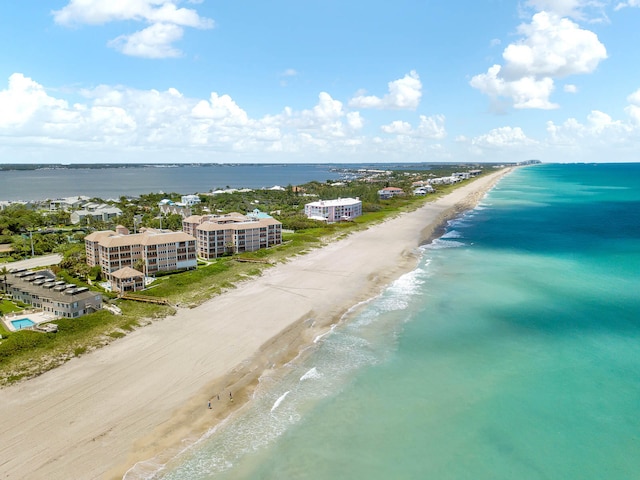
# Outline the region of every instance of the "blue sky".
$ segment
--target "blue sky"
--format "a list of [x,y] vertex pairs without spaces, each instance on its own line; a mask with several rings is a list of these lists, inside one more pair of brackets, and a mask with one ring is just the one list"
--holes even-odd
[[550,162],[640,161],[640,0],[482,0],[450,2],[431,0],[361,1],[309,0],[305,1],[121,0],[20,0],[4,6],[0,26],[0,163],[185,162],[511,162],[535,158]]

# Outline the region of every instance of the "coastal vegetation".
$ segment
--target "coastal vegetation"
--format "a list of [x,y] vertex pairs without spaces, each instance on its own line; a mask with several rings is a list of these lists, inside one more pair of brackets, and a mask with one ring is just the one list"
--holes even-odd
[[[106,302],[116,305],[123,313],[118,316],[104,310],[74,319],[58,319],[58,333],[44,333],[27,330],[10,332],[0,323],[0,386],[40,374],[69,360],[124,336],[134,329],[175,312],[176,307],[192,308],[252,277],[261,275],[266,268],[307,252],[405,211],[412,210],[454,189],[458,185],[441,185],[434,195],[412,196],[411,183],[417,178],[426,176],[425,172],[390,172],[376,181],[357,179],[346,182],[312,182],[295,188],[290,186],[282,190],[257,190],[201,196],[202,202],[196,210],[226,213],[233,211],[243,212],[257,208],[269,212],[284,224],[283,244],[272,248],[223,257],[212,261],[200,262],[195,270],[161,275],[143,292],[135,292],[137,296],[167,300],[167,305],[121,299],[100,288],[100,269],[87,267],[83,238],[89,231],[114,227],[116,222],[132,229],[144,227],[180,227],[180,215],[161,217],[157,205],[164,198],[179,199],[179,194],[147,194],[135,199],[122,197],[118,203],[124,214],[111,224],[96,222],[79,231],[70,227],[62,215],[55,218],[61,222],[49,231],[43,229],[51,218],[48,212],[39,212],[12,206],[0,213],[0,234],[10,239],[15,251],[9,255],[13,259],[30,255],[32,250],[36,254],[55,252],[63,254],[63,260],[51,269],[62,279],[74,284],[100,290]],[[363,215],[351,221],[330,224],[308,219],[302,213],[305,204],[318,198],[326,199],[358,196],[363,202]],[[401,187],[408,194],[381,201],[377,193],[379,189],[389,185]],[[20,311],[23,307],[8,299],[0,301],[0,314]],[[457,165],[448,171],[428,172],[432,175],[441,175],[459,169]]]

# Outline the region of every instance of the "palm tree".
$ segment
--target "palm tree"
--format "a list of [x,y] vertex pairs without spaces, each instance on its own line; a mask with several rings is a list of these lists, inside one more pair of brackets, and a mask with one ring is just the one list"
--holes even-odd
[[9,271],[6,266],[2,266],[4,267],[0,268],[0,275],[4,276],[3,277],[3,293],[6,293],[7,291],[7,278],[6,276]]

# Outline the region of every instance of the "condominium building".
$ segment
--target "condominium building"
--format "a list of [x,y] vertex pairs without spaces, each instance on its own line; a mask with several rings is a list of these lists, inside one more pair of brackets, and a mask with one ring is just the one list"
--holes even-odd
[[57,281],[56,276],[49,270],[31,271],[24,269],[13,269],[7,276],[6,290],[14,299],[40,309],[57,317],[74,318],[102,309],[102,294],[90,291],[86,286],[79,288],[72,284],[67,284],[63,281]]
[[139,234],[131,234],[123,227],[118,227],[116,231],[105,231],[95,232],[85,237],[85,243],[87,263],[91,266],[100,265],[103,274],[111,280],[111,274],[126,267],[134,268],[141,259],[144,272],[147,276],[163,271],[194,269],[197,265],[195,237],[182,232],[174,232],[165,230],[145,229]]
[[357,198],[341,198],[332,200],[322,200],[305,204],[305,215],[309,218],[328,222],[329,223],[350,220],[362,215],[362,202]]
[[198,256],[207,259],[217,258],[225,254],[255,251],[260,249],[282,244],[282,223],[271,217],[263,218],[249,217],[234,212],[226,215],[192,216],[183,221],[183,232],[188,232],[196,237]]

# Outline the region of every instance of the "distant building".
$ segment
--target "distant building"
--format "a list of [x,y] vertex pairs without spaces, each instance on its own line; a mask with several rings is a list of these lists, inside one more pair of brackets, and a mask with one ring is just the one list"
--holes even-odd
[[[163,199],[158,204],[161,214],[165,215],[169,215],[176,214],[181,215],[183,219],[189,217],[192,213],[191,208],[184,203],[176,203],[168,199]],[[199,197],[197,203],[199,203]]]
[[187,206],[193,206],[202,202],[198,195],[185,195],[181,197],[181,203]]
[[57,281],[55,275],[49,270],[30,271],[25,269],[11,270],[7,276],[7,291],[14,299],[41,309],[57,317],[74,318],[102,309],[102,294],[90,291],[87,287],[77,287],[71,284],[67,284],[63,281]]
[[342,198],[331,200],[322,200],[306,204],[304,208],[305,215],[309,218],[328,222],[329,223],[346,220],[351,220],[362,215],[362,202],[357,198]]
[[122,211],[116,207],[109,206],[105,204],[100,205],[92,204],[88,204],[84,209],[71,212],[70,216],[70,220],[72,224],[86,223],[89,218],[98,221],[102,221],[106,222],[123,214]]
[[425,185],[414,189],[413,194],[416,195],[425,195],[429,193],[434,193],[435,189],[430,185]]
[[396,187],[385,187],[377,192],[380,199],[389,199],[398,196],[404,196],[405,194],[404,190],[400,188]]
[[183,231],[195,236],[198,256],[207,259],[217,258],[225,254],[248,252],[282,244],[282,224],[277,220],[255,209],[252,216],[246,216],[235,212],[224,215],[208,215],[202,216],[196,215],[189,217],[183,221]]
[[52,200],[49,201],[49,209],[52,211],[59,210],[63,210],[68,211],[73,209],[80,208],[82,204],[90,200],[90,198],[85,196],[73,196],[64,198]]

